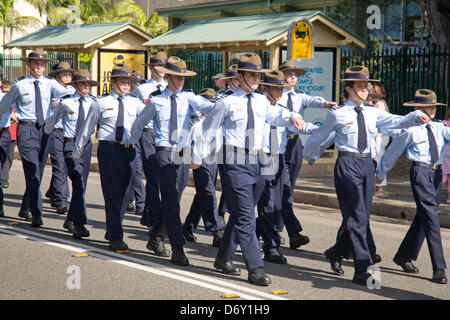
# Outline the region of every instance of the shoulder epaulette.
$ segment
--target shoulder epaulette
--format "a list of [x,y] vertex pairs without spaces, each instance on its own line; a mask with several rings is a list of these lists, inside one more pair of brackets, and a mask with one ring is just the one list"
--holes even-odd
[[337,106],[333,106],[330,110],[336,110],[343,107],[345,105],[335,105]]
[[372,107],[377,107],[375,105],[366,103],[362,103],[365,105],[363,106]]
[[[431,119],[431,121],[435,122],[442,123],[442,120],[436,119]],[[445,125],[445,124],[444,123],[444,125]]]
[[106,93],[100,96],[99,97],[99,98],[103,98],[109,95],[110,95],[110,93]]
[[217,96],[217,100],[225,98],[230,95],[233,94],[234,91],[232,90],[226,90],[228,91],[218,93]]
[[17,82],[25,79],[26,77],[27,76],[23,76],[18,78],[13,82]]
[[158,89],[154,91],[149,95],[153,97],[158,95],[162,93],[159,89]]
[[48,79],[52,80],[50,79],[55,79],[56,82],[56,79],[52,77],[48,76],[45,75],[44,78]]
[[63,100],[71,97],[73,95],[69,94],[67,94],[63,96],[59,99]]
[[129,96],[133,97],[138,98],[137,95],[136,95],[133,93],[128,93]]
[[295,92],[298,93],[305,93],[305,91],[299,89],[295,89]]
[[254,90],[255,93],[259,93],[260,94],[265,95],[265,93],[261,91],[257,90]]

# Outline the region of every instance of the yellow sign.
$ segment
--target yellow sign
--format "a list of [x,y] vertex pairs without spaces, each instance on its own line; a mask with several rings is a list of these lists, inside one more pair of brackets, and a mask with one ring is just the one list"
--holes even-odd
[[288,59],[309,59],[313,58],[314,46],[314,32],[312,24],[306,19],[302,19],[293,23],[292,23],[289,29],[288,42]]
[[130,66],[131,70],[137,70],[141,71],[145,76],[146,72],[146,66],[143,65],[146,63],[146,53],[143,51],[130,52],[130,51],[123,52],[119,51],[107,51],[99,50],[99,79],[100,85],[98,94],[101,95],[109,93],[112,89],[110,83],[110,77],[114,64],[119,64],[124,63]]

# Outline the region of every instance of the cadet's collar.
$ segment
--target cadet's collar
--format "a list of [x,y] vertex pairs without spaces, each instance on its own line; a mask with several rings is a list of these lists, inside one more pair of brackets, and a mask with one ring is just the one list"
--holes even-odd
[[[239,85],[235,91],[238,95],[242,96],[246,96],[249,95],[249,93],[248,93],[245,91],[244,91]],[[250,94],[253,97],[254,95],[254,91],[251,93]]]
[[182,90],[179,90],[175,93],[172,92],[168,87],[166,87],[163,92],[165,92],[163,93],[167,96],[165,97],[169,97],[173,95],[174,93],[175,95],[178,99],[179,96],[182,92]]

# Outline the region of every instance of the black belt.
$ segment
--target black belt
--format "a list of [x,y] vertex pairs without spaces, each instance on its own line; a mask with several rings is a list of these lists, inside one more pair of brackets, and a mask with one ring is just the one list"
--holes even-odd
[[149,128],[144,128],[143,131],[146,132],[153,132],[153,129]]
[[63,129],[58,128],[54,128],[56,129],[53,129],[53,131],[59,132],[63,132]]
[[103,144],[107,144],[116,145],[120,146],[124,148],[130,148],[134,145],[130,144],[121,144],[114,141],[104,140],[99,140],[99,143]]
[[438,170],[441,169],[441,165],[431,164],[420,162],[414,161],[412,162],[413,166],[415,166],[429,168],[434,170]]
[[64,142],[75,142],[76,138],[74,138],[64,137]]
[[295,139],[299,137],[299,135],[297,134],[290,134],[292,135],[287,135],[288,139]]
[[161,151],[161,150],[177,152],[182,152],[183,150],[183,148],[173,147],[158,146],[157,148],[156,146],[156,151]]
[[40,126],[38,122],[30,121],[19,120],[19,124],[29,125],[33,126],[41,127],[44,125],[41,126],[41,124]]
[[367,158],[371,156],[371,153],[360,153],[344,151],[339,151],[338,154],[338,156],[349,156],[354,157]]

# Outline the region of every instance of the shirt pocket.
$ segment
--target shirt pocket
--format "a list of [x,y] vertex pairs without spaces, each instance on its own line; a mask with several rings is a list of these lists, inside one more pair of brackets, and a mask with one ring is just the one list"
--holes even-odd
[[20,92],[20,97],[21,105],[27,105],[32,103],[33,102],[34,94],[32,95],[31,93],[27,92]]
[[246,118],[246,111],[244,108],[237,105],[235,105],[230,107],[230,120],[233,122],[237,122],[244,121]]
[[341,133],[345,138],[347,142],[347,146],[352,147],[358,146],[357,145],[357,135],[358,133],[357,126],[353,123],[349,124],[347,124],[342,127],[341,129]]
[[420,139],[414,140],[414,147],[413,145],[414,152],[420,156],[427,156],[429,153],[430,147],[427,139],[421,138],[423,139]]
[[137,113],[136,107],[134,106],[130,107],[127,107],[127,114],[131,117],[135,118]]
[[67,119],[71,122],[76,121],[78,118],[78,113],[73,110],[67,110],[66,113]]
[[117,111],[112,107],[108,107],[110,108],[105,108],[103,112],[102,113],[102,117],[105,118],[112,118],[117,116]]

